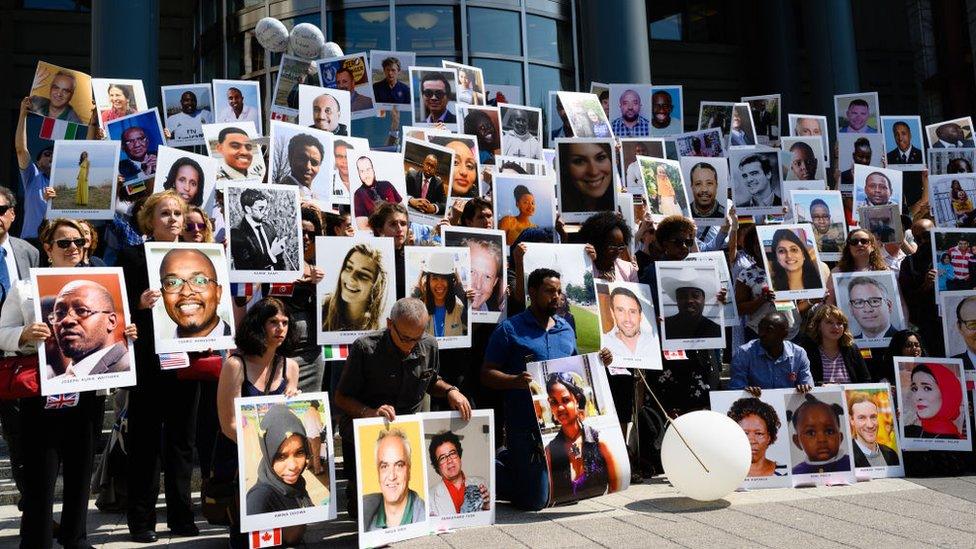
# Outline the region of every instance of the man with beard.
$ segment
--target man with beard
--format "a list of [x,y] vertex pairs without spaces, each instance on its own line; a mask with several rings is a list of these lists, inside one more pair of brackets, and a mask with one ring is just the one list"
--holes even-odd
[[221,130],[218,135],[218,143],[216,147],[216,152],[223,157],[217,173],[217,180],[244,180],[248,179],[261,180],[264,172],[263,162],[255,162],[255,152],[260,159],[260,148],[252,142],[249,136],[244,130],[234,127],[228,127]]
[[626,137],[641,137],[649,135],[649,123],[647,119],[641,115],[641,111],[642,103],[640,95],[632,89],[628,89],[622,93],[619,99],[619,105],[621,116],[612,121],[612,127],[614,134],[617,138]]
[[418,493],[409,488],[412,456],[410,444],[406,434],[401,429],[391,428],[380,431],[376,444],[376,464],[380,493],[364,494],[362,503],[364,531],[368,532],[426,521],[425,503]]
[[300,189],[302,198],[315,198],[312,187],[313,180],[318,176],[324,156],[324,148],[319,140],[310,134],[299,134],[290,138],[288,146],[288,156],[289,172],[275,183],[290,185],[297,185]]
[[324,93],[313,100],[312,109],[313,123],[311,127],[331,132],[338,135],[349,135],[347,125],[340,123],[341,107],[337,99],[328,93]]
[[669,339],[684,339],[717,338],[722,336],[722,327],[702,314],[706,303],[706,296],[716,295],[717,289],[703,287],[714,282],[705,280],[694,280],[698,273],[692,269],[688,269],[673,275],[663,275],[662,286],[665,293],[676,303],[677,313],[664,319],[665,337]]
[[898,455],[894,450],[878,442],[879,417],[879,409],[868,393],[857,391],[847,394],[847,401],[851,433],[853,437],[853,450],[855,467],[879,467],[899,465]]
[[118,317],[112,296],[108,290],[96,282],[85,280],[75,280],[65,285],[59,293],[49,319],[54,328],[54,333],[63,356],[69,360],[64,373],[57,377],[76,377],[128,371],[130,367],[127,344],[124,338],[117,342],[116,334],[124,330],[124,323]]
[[32,105],[30,110],[42,116],[81,124],[81,120],[70,104],[76,85],[76,77],[69,72],[61,70],[56,73],[51,81],[49,88],[49,98],[35,96],[31,97]]
[[958,124],[950,122],[938,126],[935,131],[937,139],[932,145],[932,148],[945,148],[974,147],[974,143],[973,139],[965,139],[964,129]]
[[773,189],[773,167],[768,157],[764,155],[753,154],[745,157],[738,164],[738,170],[741,186],[750,193],[748,199],[739,201],[735,206],[747,208],[778,206],[783,203],[777,189]]
[[542,159],[542,146],[538,138],[529,131],[529,112],[514,107],[511,111],[511,129],[505,131],[503,140],[504,144],[502,155],[537,159]]
[[911,130],[908,124],[902,121],[893,123],[892,130],[896,147],[886,153],[886,157],[888,165],[899,164],[923,164],[921,149],[912,145],[912,135]]
[[442,480],[431,485],[428,492],[429,496],[430,515],[444,517],[464,513],[489,510],[491,502],[487,481],[483,478],[466,475],[463,470],[462,459],[463,451],[459,437],[454,432],[446,431],[434,435],[429,444],[429,458],[433,467]]
[[212,260],[203,251],[192,249],[172,249],[165,254],[159,267],[160,285],[163,304],[168,315],[176,325],[175,338],[193,338],[227,336],[232,336],[231,327],[219,317],[217,312],[222,292]]
[[265,271],[285,269],[284,251],[285,243],[277,235],[275,230],[268,221],[271,213],[268,196],[256,189],[244,189],[240,196],[240,203],[244,216],[238,224],[231,229],[231,246],[234,268],[238,270],[250,270]]
[[812,180],[816,179],[818,160],[815,155],[812,147],[808,144],[801,141],[793,144],[789,150],[791,156],[790,171],[791,177],[788,179],[801,180]]
[[892,204],[891,198],[893,193],[892,185],[888,177],[883,172],[872,172],[866,177],[864,191],[868,206],[878,206]]
[[612,290],[610,294],[610,311],[615,327],[606,335],[607,339],[606,348],[610,350],[615,357],[642,358],[649,359],[659,351],[652,338],[652,334],[642,332],[642,307],[637,295],[628,288],[618,287]]
[[860,330],[855,339],[870,339],[891,338],[898,330],[891,324],[891,315],[893,308],[893,301],[889,298],[887,288],[872,277],[859,276],[851,280],[848,286],[849,309],[853,318]]
[[824,200],[819,198],[812,200],[809,209],[810,220],[814,229],[814,235],[818,245],[818,249],[822,252],[840,252],[844,244],[846,237],[843,224],[832,224],[830,211],[828,206]]
[[725,207],[717,200],[719,187],[717,170],[710,164],[706,162],[699,162],[692,167],[689,173],[691,181],[691,190],[693,197],[692,208],[692,218],[712,218],[725,219]]
[[353,147],[350,143],[340,139],[333,140],[333,148],[335,169],[333,177],[332,190],[332,195],[333,199],[339,198],[342,204],[348,204],[351,195],[349,177],[348,156]]
[[149,139],[144,129],[135,125],[126,129],[121,136],[121,146],[126,158],[119,161],[119,173],[126,181],[141,180],[155,175],[157,158],[155,152],[149,152]]
[[167,129],[172,133],[172,138],[178,142],[203,137],[201,125],[213,122],[212,114],[206,109],[198,109],[198,100],[193,91],[187,90],[180,95],[180,112],[167,117],[166,124]]
[[872,149],[870,141],[866,138],[862,137],[857,139],[854,143],[852,154],[853,165],[848,169],[841,172],[840,183],[842,187],[848,187],[853,185],[853,175],[854,165],[862,165],[866,166],[870,165],[872,154]]
[[373,109],[373,99],[359,93],[356,89],[356,85],[355,78],[352,71],[346,67],[342,67],[336,72],[335,76],[337,88],[350,92],[350,108],[352,112]]
[[457,120],[455,114],[451,113],[447,108],[451,98],[451,91],[450,84],[442,72],[436,71],[429,71],[424,74],[421,80],[422,110],[420,114],[423,117],[421,121],[430,124],[440,122],[447,124],[455,124]]
[[420,173],[414,168],[410,168],[406,174],[405,179],[408,197],[408,205],[415,210],[422,213],[431,214],[443,213],[446,203],[446,198],[441,178],[437,174],[438,160],[435,154],[428,154],[423,160]]
[[651,98],[652,104],[651,135],[671,135],[683,132],[682,119],[672,117],[672,113],[674,108],[671,94],[663,90],[658,90],[653,93]]

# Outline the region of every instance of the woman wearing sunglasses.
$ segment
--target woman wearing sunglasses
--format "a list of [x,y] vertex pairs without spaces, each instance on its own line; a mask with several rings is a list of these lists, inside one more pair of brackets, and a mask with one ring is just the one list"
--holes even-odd
[[214,243],[213,223],[200,206],[189,206],[185,218],[182,240],[186,242],[205,243]]
[[[836,273],[864,272],[869,271],[883,271],[889,268],[885,262],[882,253],[882,248],[873,233],[865,229],[855,229],[850,232],[843,248],[841,258],[837,265],[831,270],[831,274]],[[827,280],[828,293],[826,301],[831,304],[836,304],[836,298],[831,290],[833,286],[832,280]]]
[[[60,467],[63,475],[63,504],[57,541],[65,547],[87,547],[86,519],[97,432],[101,431],[105,397],[93,391],[79,393],[76,406],[46,409],[48,397],[32,397],[19,400],[21,419],[28,428],[23,429],[21,442],[25,456],[30,456],[24,462],[22,494],[21,547],[51,547],[53,543],[53,512],[55,485]],[[44,344],[48,357],[58,356],[59,351],[49,323],[35,321],[32,282],[28,279],[14,282],[0,311],[0,349],[8,354],[36,355],[38,344]],[[83,266],[86,241],[81,224],[73,219],[59,218],[50,221],[39,236],[51,266],[63,268]],[[128,338],[136,339],[136,325],[130,325],[124,330]]]

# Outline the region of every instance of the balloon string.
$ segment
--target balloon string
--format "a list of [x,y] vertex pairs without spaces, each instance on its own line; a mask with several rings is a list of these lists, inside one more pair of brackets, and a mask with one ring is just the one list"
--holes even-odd
[[689,451],[705,471],[706,473],[710,473],[709,470],[681,433],[677,425],[672,419],[658,399],[656,395],[649,385],[642,370],[636,370],[645,386],[669,424],[673,427],[676,433]]

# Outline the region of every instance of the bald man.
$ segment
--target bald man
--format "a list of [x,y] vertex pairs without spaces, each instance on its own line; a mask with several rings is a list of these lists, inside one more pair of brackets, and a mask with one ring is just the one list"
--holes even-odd
[[312,127],[340,135],[349,136],[348,127],[340,122],[341,108],[337,99],[329,94],[325,93],[315,98],[312,104],[312,110],[313,122]]
[[116,312],[114,301],[109,291],[98,283],[87,280],[75,280],[65,285],[56,298],[53,310],[49,317],[59,349],[68,362],[64,374],[57,377],[77,377],[127,371],[130,367],[127,345],[123,335],[124,323]]
[[219,317],[218,310],[222,291],[212,259],[201,251],[194,249],[172,249],[166,253],[160,265],[159,273],[163,304],[168,315],[176,325],[175,338],[200,338],[226,336],[232,336],[231,327]]
[[620,137],[641,137],[650,135],[650,125],[648,119],[641,114],[642,104],[642,99],[639,93],[632,89],[627,89],[619,96],[619,102],[620,116],[612,121],[612,126],[615,136]]

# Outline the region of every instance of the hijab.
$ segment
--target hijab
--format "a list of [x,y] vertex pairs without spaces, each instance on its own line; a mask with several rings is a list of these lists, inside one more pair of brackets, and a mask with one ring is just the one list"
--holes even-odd
[[948,368],[940,364],[932,363],[926,363],[926,367],[931,373],[941,392],[942,404],[937,413],[931,419],[919,418],[923,432],[939,435],[946,435],[955,438],[960,438],[960,433],[954,422],[959,415],[962,398],[962,390],[958,379]]
[[282,443],[293,435],[301,435],[308,459],[312,459],[312,454],[302,422],[288,408],[286,404],[275,404],[270,407],[261,420],[260,425],[261,436],[259,442],[262,458],[258,468],[258,482],[264,484],[272,489],[276,495],[283,499],[290,500],[296,504],[290,508],[309,507],[313,505],[306,489],[304,477],[300,477],[294,485],[287,484],[275,473],[272,466],[276,455]]

